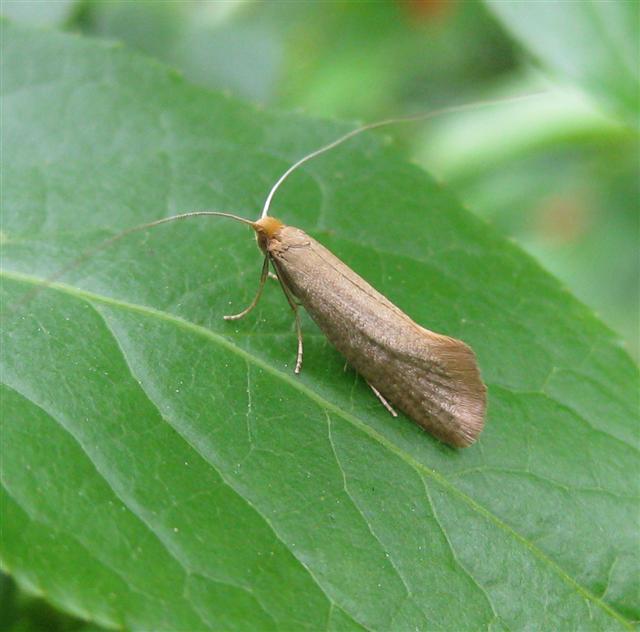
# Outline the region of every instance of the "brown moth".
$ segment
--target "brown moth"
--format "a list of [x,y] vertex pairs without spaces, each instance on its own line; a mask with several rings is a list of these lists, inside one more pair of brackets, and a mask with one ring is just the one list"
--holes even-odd
[[352,367],[363,377],[388,411],[395,417],[394,405],[420,426],[444,442],[456,447],[467,447],[475,441],[483,428],[486,405],[486,388],[482,380],[473,351],[462,341],[427,330],[419,325],[318,242],[300,229],[286,225],[268,214],[271,201],[278,188],[291,173],[306,162],[364,131],[393,123],[425,119],[448,112],[497,103],[488,101],[397,119],[389,119],[358,128],[305,156],[289,167],[273,186],[267,197],[259,220],[251,222],[243,218],[235,218],[250,224],[256,232],[258,244],[265,256],[258,291],[252,302],[244,311],[224,319],[236,320],[250,312],[259,301],[271,264],[295,316],[298,345],[295,374],[302,370],[303,342],[298,309],[301,305]]
[[[441,440],[455,447],[466,447],[476,440],[483,426],[486,403],[486,389],[481,379],[474,354],[470,348],[461,341],[432,332],[420,326],[318,242],[300,229],[288,226],[273,217],[264,217],[253,224],[260,248],[265,254],[264,271],[270,262],[295,313],[298,336],[298,355],[295,371],[300,372],[302,360],[302,340],[296,300],[302,305],[330,341],[345,357],[347,361],[367,382],[388,410],[395,416],[391,403],[396,406],[415,422]],[[267,276],[263,273],[260,292]]]

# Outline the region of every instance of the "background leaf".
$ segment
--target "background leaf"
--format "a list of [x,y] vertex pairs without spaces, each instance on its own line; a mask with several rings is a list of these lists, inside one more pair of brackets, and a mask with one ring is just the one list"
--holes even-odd
[[637,127],[640,122],[640,65],[638,61],[638,44],[640,40],[640,15],[638,3],[629,1],[609,2],[599,0],[584,2],[520,2],[516,0],[485,0],[492,10],[519,41],[545,65],[560,75],[570,79],[589,93],[597,97],[609,109]]
[[[2,565],[25,587],[75,615],[109,626],[156,630],[237,629],[626,629],[640,615],[636,588],[638,487],[637,370],[607,329],[524,254],[474,218],[429,177],[372,138],[360,138],[293,176],[276,199],[274,214],[308,230],[422,324],[464,339],[475,348],[489,389],[490,407],[486,428],[477,446],[459,452],[441,445],[406,419],[392,420],[306,318],[306,365],[300,378],[291,373],[295,344],[291,316],[277,287],[269,288],[256,315],[235,324],[222,322],[222,314],[242,308],[255,292],[260,256],[244,227],[218,220],[175,224],[124,240],[2,320]],[[270,184],[292,160],[334,137],[349,126],[259,110],[191,86],[165,68],[117,47],[53,33],[28,31],[3,24],[3,306],[10,306],[84,248],[135,223],[194,208],[217,208],[255,217]]]
[[80,0],[48,0],[45,3],[40,0],[4,0],[0,9],[2,15],[10,18],[14,20],[34,25],[44,26],[63,25],[69,20],[78,6]]

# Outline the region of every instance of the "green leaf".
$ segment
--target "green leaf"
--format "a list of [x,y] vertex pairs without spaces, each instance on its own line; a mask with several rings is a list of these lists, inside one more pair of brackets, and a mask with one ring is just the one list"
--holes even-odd
[[442,445],[405,418],[392,419],[306,318],[305,368],[294,376],[295,338],[291,313],[275,282],[268,288],[256,313],[237,323],[224,322],[222,315],[243,308],[255,292],[261,257],[246,227],[224,220],[192,220],[129,236],[26,301],[22,298],[86,248],[136,223],[191,209],[210,208],[255,217],[271,184],[293,160],[346,130],[350,126],[260,110],[187,84],[177,75],[120,47],[54,33],[29,31],[3,24],[3,162],[2,517],[0,560],[22,586],[77,616],[108,626],[145,630],[191,630],[626,629],[640,614],[636,588],[638,484],[637,369],[606,328],[515,246],[496,235],[425,174],[371,137],[362,137],[305,167],[289,180],[275,199],[274,214],[309,231],[419,322],[467,341],[476,351],[490,392],[487,425],[477,445],[460,452]]
[[40,0],[4,0],[0,6],[0,15],[26,24],[37,25],[59,26],[67,22],[79,4],[79,0],[47,0],[45,3]]
[[484,0],[511,33],[541,62],[558,75],[569,79],[602,102],[607,108],[634,125],[640,124],[640,66],[638,62],[638,47],[640,43],[640,15],[637,1],[606,2],[601,0],[580,2],[522,2],[518,0]]
[[[181,70],[190,81],[206,86],[228,91],[254,101],[265,102],[273,97],[277,80],[280,76],[284,52],[271,20],[266,19],[270,8],[268,3],[246,7],[247,3],[235,2],[220,3],[204,2],[195,3],[171,0],[160,2],[131,2],[127,0],[111,0],[107,2],[91,3],[77,27],[86,33],[119,41]],[[291,4],[280,8],[287,16],[291,17]]]

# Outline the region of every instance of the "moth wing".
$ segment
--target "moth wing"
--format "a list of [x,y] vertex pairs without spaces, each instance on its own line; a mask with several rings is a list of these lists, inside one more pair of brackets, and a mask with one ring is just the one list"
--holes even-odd
[[435,333],[420,326],[422,340],[426,343],[420,356],[425,366],[424,387],[429,390],[429,398],[440,407],[439,421],[445,427],[450,427],[453,421],[453,433],[452,442],[460,446],[467,446],[474,442],[483,428],[486,408],[486,387],[481,378],[475,355],[471,348],[460,340]]

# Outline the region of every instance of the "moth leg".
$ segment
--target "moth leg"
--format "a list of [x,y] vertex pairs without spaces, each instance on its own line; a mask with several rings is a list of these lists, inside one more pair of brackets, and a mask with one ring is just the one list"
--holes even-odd
[[299,374],[302,368],[303,354],[303,341],[300,316],[299,311],[299,306],[296,302],[292,292],[291,291],[279,274],[277,266],[273,265],[276,271],[277,280],[278,279],[289,304],[294,313],[297,338],[297,350],[296,363],[294,371],[295,374]]
[[297,350],[296,363],[294,371],[295,374],[299,374],[301,370],[302,366],[303,354],[303,343],[301,325],[299,312],[297,304],[294,309],[297,339]]
[[397,417],[398,415],[397,413],[391,405],[381,394],[373,385],[367,382],[369,386],[380,401],[383,405],[393,417]]
[[270,271],[269,270],[268,275],[269,279],[278,280],[279,280],[277,275]]
[[249,306],[237,314],[223,316],[224,320],[231,321],[240,319],[253,310],[259,301],[263,291],[269,270],[269,258],[267,255],[264,260],[259,283],[259,286],[256,294]]

